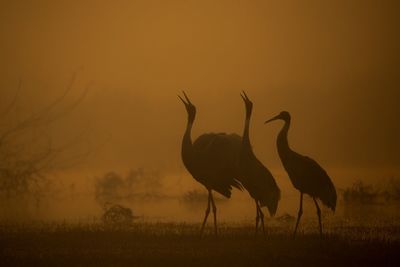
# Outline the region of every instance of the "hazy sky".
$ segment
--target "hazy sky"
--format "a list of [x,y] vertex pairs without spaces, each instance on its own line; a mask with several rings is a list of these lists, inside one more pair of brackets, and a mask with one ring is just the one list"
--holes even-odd
[[243,132],[244,107],[239,94],[244,88],[254,103],[254,108],[251,132],[253,146],[260,159],[273,169],[281,169],[274,142],[282,123],[262,124],[265,120],[284,110],[291,112],[293,118],[289,138],[293,149],[317,159],[327,170],[364,169],[366,174],[372,169],[381,169],[396,173],[400,162],[399,90],[400,64],[398,26],[400,22],[398,1],[174,1],[97,1],[0,1],[0,81],[3,103],[10,99],[20,79],[24,82],[21,103],[43,103],[61,93],[75,71],[78,76],[72,93],[78,95],[87,84],[92,83],[89,93],[79,108],[64,120],[64,124],[52,132],[56,139],[63,139],[67,134],[87,129],[87,137],[94,143],[108,142],[89,160],[91,166],[112,169],[116,166],[150,166],[178,170],[183,168],[180,157],[180,144],[186,121],[186,112],[176,95],[184,88],[199,110],[194,129],[194,137],[204,132]]

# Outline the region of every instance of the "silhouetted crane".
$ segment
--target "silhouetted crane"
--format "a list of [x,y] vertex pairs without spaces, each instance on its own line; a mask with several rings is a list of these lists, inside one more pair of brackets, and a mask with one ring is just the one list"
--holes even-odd
[[191,102],[184,91],[183,93],[186,100],[179,96],[186,108],[188,115],[186,130],[183,137],[181,154],[183,162],[186,168],[196,180],[206,187],[208,194],[208,202],[204,218],[201,229],[202,236],[204,229],[210,210],[210,204],[212,205],[214,220],[214,225],[215,235],[217,235],[217,229],[216,208],[212,193],[213,190],[230,199],[232,186],[242,190],[240,182],[235,179],[237,176],[237,165],[242,141],[240,136],[235,134],[215,133],[209,133],[199,136],[192,144],[191,135],[191,131],[193,123],[195,119],[196,112],[196,108]]
[[249,132],[250,122],[253,104],[247,96],[245,92],[243,92],[242,98],[245,104],[246,115],[242,141],[242,147],[240,157],[241,174],[239,180],[255,201],[256,207],[256,225],[255,232],[257,235],[259,220],[261,220],[262,230],[265,237],[264,215],[260,207],[268,206],[267,207],[271,216],[275,215],[280,197],[280,191],[271,173],[256,157],[252,149],[249,137]]
[[291,118],[289,112],[283,111],[278,115],[267,121],[265,123],[280,119],[286,122],[277,137],[277,146],[279,155],[284,167],[287,172],[294,187],[300,191],[300,205],[294,233],[294,238],[303,212],[302,207],[304,193],[310,195],[313,199],[316,206],[319,223],[320,236],[322,237],[321,211],[318,204],[317,199],[320,199],[320,201],[335,212],[337,196],[335,188],[330,178],[326,172],[317,162],[310,158],[299,154],[295,152],[289,147],[287,135],[290,126]]

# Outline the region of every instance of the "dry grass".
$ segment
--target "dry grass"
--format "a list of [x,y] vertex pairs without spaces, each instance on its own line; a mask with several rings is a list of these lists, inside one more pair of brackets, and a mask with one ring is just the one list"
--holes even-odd
[[327,234],[321,241],[313,225],[304,225],[296,241],[291,239],[291,225],[268,226],[268,239],[255,238],[252,225],[220,225],[220,236],[216,238],[209,231],[203,239],[198,236],[199,225],[193,224],[161,223],[146,223],[142,222],[122,229],[105,228],[100,224],[32,224],[28,225],[4,224],[0,226],[0,266],[177,266],[309,266],[334,265],[338,266],[395,265],[400,264],[400,229],[397,224],[389,225],[373,225],[369,226],[340,224],[328,225]]

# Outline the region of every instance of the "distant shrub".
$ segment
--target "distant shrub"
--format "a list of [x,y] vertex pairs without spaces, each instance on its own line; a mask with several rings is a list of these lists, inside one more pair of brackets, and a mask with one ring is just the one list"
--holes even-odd
[[363,182],[360,180],[356,181],[356,183],[355,181],[351,187],[344,190],[343,194],[343,198],[345,202],[354,202],[367,203],[371,203],[375,202],[380,195],[380,191],[372,186],[373,185],[368,185]]
[[95,197],[97,201],[103,205],[108,201],[112,201],[119,197],[119,196],[125,185],[123,178],[118,174],[114,172],[108,172],[102,177],[96,179],[95,184]]
[[162,188],[161,177],[158,172],[146,172],[141,168],[136,169],[132,169],[125,177],[115,172],[109,172],[95,179],[95,197],[97,202],[102,206],[107,202],[115,203],[124,200],[136,198],[145,200],[158,199],[163,196],[160,189]]
[[343,191],[343,200],[348,203],[363,203],[363,204],[392,201],[400,201],[400,179],[396,178],[390,178],[387,183],[383,183],[379,186],[370,184],[366,184],[359,180],[353,183],[353,185]]
[[148,194],[148,193],[152,193],[156,194],[162,187],[161,174],[157,171],[146,171],[142,168],[136,168],[138,169],[134,169],[130,170],[125,179],[125,182],[128,187],[134,187],[135,189],[139,189],[144,192]]
[[134,218],[133,213],[131,209],[118,204],[116,204],[106,203],[104,207],[104,213],[102,217],[102,220],[105,225],[113,227],[129,226],[132,222]]

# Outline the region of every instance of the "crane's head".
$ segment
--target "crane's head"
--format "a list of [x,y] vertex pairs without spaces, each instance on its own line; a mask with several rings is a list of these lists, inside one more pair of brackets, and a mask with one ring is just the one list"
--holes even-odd
[[252,102],[248,97],[247,95],[243,90],[241,94],[240,94],[245,104],[246,110],[247,115],[250,115],[252,110],[253,104]]
[[188,120],[192,122],[193,122],[196,114],[196,107],[192,104],[190,100],[184,91],[183,90],[184,99],[180,96],[178,95],[179,98],[184,104],[188,114]]
[[291,117],[290,116],[289,112],[285,111],[282,111],[281,113],[274,117],[264,122],[267,123],[268,123],[272,121],[280,119],[285,121],[286,122],[290,122]]

